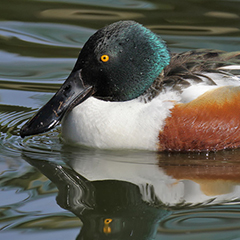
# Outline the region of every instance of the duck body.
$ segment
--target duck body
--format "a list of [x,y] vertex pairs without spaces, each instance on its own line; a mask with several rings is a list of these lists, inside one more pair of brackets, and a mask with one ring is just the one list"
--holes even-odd
[[[240,73],[239,65],[234,65],[239,56],[238,52],[231,54],[219,51],[199,50],[195,52],[191,51],[175,55],[172,61],[178,61],[184,54],[185,66],[181,64],[182,70],[171,75],[167,69],[162,73],[147,92],[138,98],[129,101],[117,102],[105,101],[92,97],[88,99],[83,103],[77,106],[63,119],[62,126],[62,134],[64,139],[68,142],[99,148],[108,149],[136,149],[166,151],[215,151],[223,149],[234,148],[240,147],[240,79],[237,74],[230,73],[233,71]],[[199,55],[202,72],[185,67],[193,61],[191,54],[195,58]],[[212,69],[208,66],[211,62],[220,65]],[[193,68],[200,68],[196,63]],[[178,64],[170,63],[176,66]]]
[[100,30],[90,38],[80,53],[77,63],[69,77],[60,89],[48,103],[29,121],[25,124],[21,130],[22,137],[47,131],[55,126],[62,119],[62,135],[66,142],[106,149],[137,149],[163,151],[214,151],[240,147],[240,52],[228,53],[222,51],[206,50],[198,50],[175,54],[170,54],[163,41],[149,30],[141,25],[131,21],[124,21],[115,23]]

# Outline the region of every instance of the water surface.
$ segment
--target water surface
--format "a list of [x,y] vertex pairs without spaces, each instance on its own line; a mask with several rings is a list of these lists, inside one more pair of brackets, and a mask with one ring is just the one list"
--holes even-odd
[[1,239],[123,239],[225,239],[240,239],[240,214],[239,210],[240,184],[240,150],[196,154],[171,154],[140,151],[107,151],[66,146],[59,137],[60,127],[48,133],[23,139],[19,135],[19,130],[29,117],[52,96],[70,72],[81,48],[90,35],[103,26],[119,20],[132,19],[145,25],[161,36],[167,43],[171,51],[176,52],[200,48],[211,48],[237,52],[240,48],[240,1],[175,1],[107,0],[99,1],[73,0],[69,1],[59,0],[2,0],[0,11],[0,143],[0,231]]

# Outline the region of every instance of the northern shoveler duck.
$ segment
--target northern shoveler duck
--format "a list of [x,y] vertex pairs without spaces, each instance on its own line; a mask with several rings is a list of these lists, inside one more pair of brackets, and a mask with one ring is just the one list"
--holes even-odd
[[101,29],[91,36],[82,49],[75,65],[70,75],[50,101],[39,110],[37,114],[22,127],[20,133],[22,137],[45,132],[53,128],[62,120],[62,136],[66,142],[71,142],[93,147],[108,149],[142,149],[164,151],[215,151],[240,147],[240,52],[229,53],[216,50],[196,50],[171,54],[161,38],[143,26],[133,21],[119,21]]

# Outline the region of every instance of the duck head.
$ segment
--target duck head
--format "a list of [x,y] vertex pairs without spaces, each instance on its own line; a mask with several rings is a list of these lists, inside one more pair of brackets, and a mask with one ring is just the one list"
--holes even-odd
[[57,92],[33,117],[21,128],[20,133],[21,137],[45,132],[51,129],[59,123],[65,114],[72,110],[76,106],[91,96],[104,100],[111,101],[126,101],[136,98],[142,94],[148,89],[161,72],[170,62],[170,55],[163,40],[148,29],[133,21],[120,21],[98,30],[95,34],[90,37],[82,49],[75,65],[69,76]]

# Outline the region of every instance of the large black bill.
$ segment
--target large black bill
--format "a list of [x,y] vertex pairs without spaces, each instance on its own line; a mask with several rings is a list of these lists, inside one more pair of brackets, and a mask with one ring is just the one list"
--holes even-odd
[[93,94],[94,90],[93,86],[87,86],[83,83],[81,75],[81,70],[71,74],[58,91],[33,117],[21,128],[20,133],[21,137],[42,133],[48,131],[58,124],[61,120],[65,114],[77,105],[85,100]]

